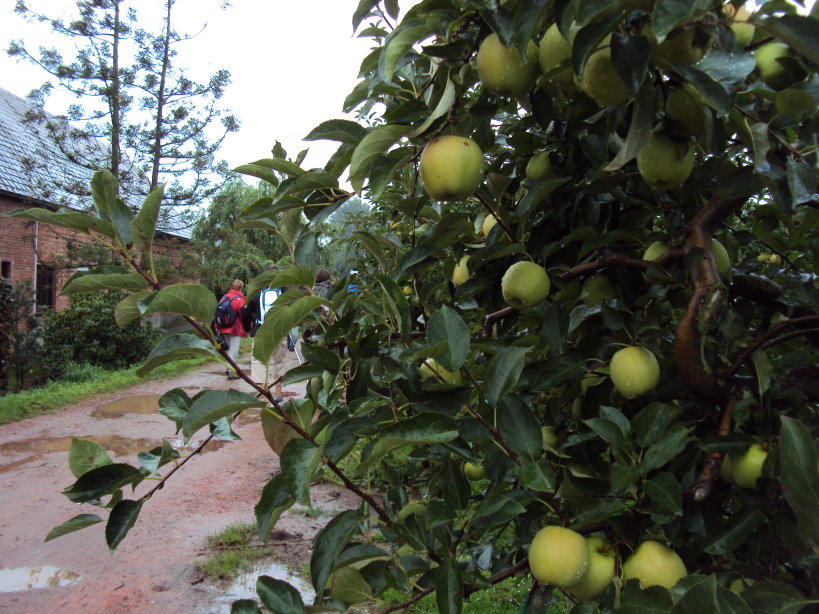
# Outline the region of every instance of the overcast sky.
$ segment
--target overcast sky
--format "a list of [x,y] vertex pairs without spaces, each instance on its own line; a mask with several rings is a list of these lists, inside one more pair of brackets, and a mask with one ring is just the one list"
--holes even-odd
[[[204,80],[219,68],[231,71],[232,81],[222,102],[242,123],[240,132],[229,135],[223,144],[221,155],[232,167],[268,156],[276,140],[280,140],[291,157],[304,148],[311,148],[306,163],[308,167],[321,166],[337,147],[336,143],[300,141],[317,125],[326,119],[341,118],[343,100],[355,85],[361,60],[370,52],[371,40],[354,38],[350,19],[360,0],[232,0],[233,7],[220,11],[221,0],[177,0],[175,12],[176,30],[191,34],[205,28],[201,34],[180,48],[177,66],[187,68],[192,79]],[[13,12],[15,0],[0,0],[0,41],[3,51],[0,55],[0,86],[21,97],[45,81],[45,74],[36,66],[9,58],[5,52],[11,39],[22,39],[33,47],[56,40],[47,23],[30,26]],[[50,15],[61,7],[75,7],[73,0],[27,0],[29,5]],[[139,0],[139,14],[147,20],[153,6],[162,6],[159,0]],[[65,109],[55,98],[48,111],[59,113]],[[403,0],[402,9],[416,2]]]

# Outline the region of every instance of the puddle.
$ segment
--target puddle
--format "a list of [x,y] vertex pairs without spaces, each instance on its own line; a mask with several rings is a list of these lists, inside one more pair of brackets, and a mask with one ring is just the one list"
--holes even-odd
[[7,569],[0,569],[0,592],[10,592],[53,587],[63,587],[79,579],[79,575],[73,572],[61,570],[53,566],[43,566],[41,567],[30,567]]
[[315,593],[309,583],[299,576],[294,574],[284,565],[277,563],[270,563],[240,575],[233,582],[214,585],[221,593],[215,600],[222,605],[219,614],[228,614],[230,610],[230,604],[234,601],[241,599],[258,599],[256,592],[256,583],[259,576],[265,575],[280,580],[286,581],[298,590],[304,603],[311,604],[315,598]]
[[98,405],[91,415],[97,418],[120,418],[129,414],[149,414],[156,413],[159,406],[159,400],[162,395],[151,394],[153,395],[137,395],[123,398]]

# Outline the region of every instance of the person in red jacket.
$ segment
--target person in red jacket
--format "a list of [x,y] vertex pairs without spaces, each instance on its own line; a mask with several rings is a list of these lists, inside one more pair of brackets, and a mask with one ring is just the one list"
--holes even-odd
[[[223,334],[228,344],[228,355],[235,363],[237,359],[240,343],[240,339],[249,335],[244,329],[242,322],[241,312],[246,300],[242,292],[244,284],[241,280],[237,279],[232,282],[230,290],[226,295],[236,315],[235,323],[228,327],[217,327],[219,331]],[[240,377],[234,373],[228,372],[228,379],[237,379]]]

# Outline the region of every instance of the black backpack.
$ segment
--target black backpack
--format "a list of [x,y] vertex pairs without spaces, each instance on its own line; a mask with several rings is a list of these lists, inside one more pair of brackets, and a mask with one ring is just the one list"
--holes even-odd
[[214,321],[217,327],[222,328],[232,327],[236,320],[236,313],[232,306],[232,300],[241,297],[235,296],[230,300],[227,295],[224,295],[217,304],[214,314]]

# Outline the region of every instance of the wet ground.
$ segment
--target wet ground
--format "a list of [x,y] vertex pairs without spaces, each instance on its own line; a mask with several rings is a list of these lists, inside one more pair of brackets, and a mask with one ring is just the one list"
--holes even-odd
[[[213,364],[203,366],[201,371],[165,380],[149,381],[54,413],[0,426],[0,612],[28,614],[56,611],[89,614],[229,612],[232,600],[254,596],[255,572],[228,585],[211,584],[196,571],[195,563],[208,557],[204,539],[230,524],[253,521],[253,508],[265,483],[278,469],[278,459],[265,443],[256,412],[241,416],[233,426],[242,441],[209,443],[203,454],[191,460],[144,506],[138,522],[113,554],[105,544],[103,523],[44,543],[48,530],[80,513],[101,513],[93,506],[72,504],[60,492],[74,481],[66,460],[73,436],[100,442],[115,462],[137,464],[136,453],[153,448],[165,438],[184,455],[199,446],[201,440],[182,445],[172,422],[155,412],[158,398],[169,389],[184,388],[190,396],[200,389],[250,389],[242,380],[228,380]],[[333,486],[320,486],[312,498],[318,512],[295,508],[281,517],[274,536],[276,560],[267,562],[263,573],[285,579],[298,586],[303,563],[309,562],[311,539],[337,510],[357,504],[347,493]],[[285,388],[285,396],[303,395],[305,386],[298,384]],[[309,586],[305,583],[301,588],[309,599]]]

